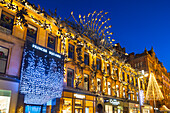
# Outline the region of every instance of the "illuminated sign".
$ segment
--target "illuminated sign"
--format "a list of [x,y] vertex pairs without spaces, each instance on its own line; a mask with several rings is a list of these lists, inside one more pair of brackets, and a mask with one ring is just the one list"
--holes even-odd
[[119,105],[121,103],[115,99],[110,99],[109,102],[113,105]]
[[55,98],[61,98],[63,89],[63,84],[64,64],[64,56],[57,53],[41,46],[34,44],[29,43],[27,42],[24,49],[21,70],[20,90],[21,94],[24,94],[24,103],[29,104],[34,104],[41,105]]
[[75,94],[73,95],[77,98],[81,98],[81,99],[85,98],[85,95]]

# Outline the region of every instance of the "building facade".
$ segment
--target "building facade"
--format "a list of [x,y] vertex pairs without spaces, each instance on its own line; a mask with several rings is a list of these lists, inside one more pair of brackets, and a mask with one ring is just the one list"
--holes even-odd
[[[15,113],[13,112],[22,113],[37,112],[50,113],[54,112],[59,113],[95,113],[97,110],[97,105],[101,103],[106,113],[135,113],[140,111],[139,106],[138,76],[139,72],[132,68],[131,65],[127,64],[123,61],[118,59],[118,56],[113,53],[117,53],[111,48],[109,49],[103,45],[101,46],[94,40],[84,35],[80,35],[74,28],[65,21],[61,22],[59,18],[53,18],[47,14],[47,13],[24,0],[13,0],[12,2],[8,1],[1,1],[0,4],[0,56],[1,67],[0,69],[1,73],[0,80],[0,95],[2,98],[0,101],[5,101],[5,104],[0,104],[5,107],[0,109],[1,111],[6,112]],[[35,104],[27,101],[29,95],[23,94],[25,93],[21,87],[21,83],[19,88],[19,83],[25,81],[22,79],[23,58],[27,41],[28,42],[33,43],[32,47],[36,48],[38,50],[46,53],[48,51],[50,55],[55,56],[61,55],[65,56],[64,63],[63,78],[63,91],[60,98],[53,98],[42,104]],[[143,109],[148,113],[153,108],[145,103]],[[36,93],[40,90],[36,87],[29,91],[30,93]],[[141,90],[145,91],[146,87],[144,83],[140,82]],[[41,77],[42,73],[40,74],[34,74],[38,77],[37,82]],[[27,88],[31,89],[33,83]],[[30,72],[31,68],[27,68],[27,71]],[[39,72],[43,70],[45,68],[40,68]],[[55,73],[55,69],[51,75]],[[41,67],[40,63],[38,67]],[[32,76],[31,72],[29,76]],[[35,92],[31,90],[36,90]]]
[[[170,79],[169,73],[167,73],[167,71],[165,67],[164,67],[162,62],[160,62],[156,56],[155,52],[154,51],[152,47],[150,51],[149,50],[148,52],[146,48],[145,48],[144,52],[140,54],[136,54],[136,55],[133,53],[129,54],[128,58],[126,59],[128,59],[128,63],[130,63],[132,67],[136,69],[143,70],[147,71],[149,74],[152,73],[154,74],[160,88],[163,94],[164,98],[164,100],[160,101],[158,101],[156,102],[157,106],[157,108],[159,108],[163,106],[164,105],[166,105],[169,109],[170,107],[169,103],[170,99],[169,95],[170,91],[170,86],[169,81],[170,81],[169,77]],[[147,84],[145,84],[147,87],[148,79],[150,78],[147,78],[145,83]]]

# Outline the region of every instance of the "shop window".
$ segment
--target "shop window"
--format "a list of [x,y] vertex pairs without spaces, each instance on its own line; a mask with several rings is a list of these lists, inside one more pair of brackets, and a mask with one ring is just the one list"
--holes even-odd
[[111,105],[105,105],[105,113],[113,113],[113,106]]
[[2,11],[2,13],[0,21],[0,26],[1,26],[11,31],[12,31],[13,27],[14,20],[14,16],[6,12]]
[[123,71],[122,74],[123,81],[125,81],[125,75]]
[[41,113],[41,107],[43,106],[38,106],[34,105],[36,106],[30,105],[26,105],[25,108],[25,113]]
[[106,83],[108,84],[108,95],[111,95],[111,83],[110,82]]
[[101,79],[97,78],[97,91],[100,92],[101,92]]
[[63,98],[63,102],[62,106],[63,110],[62,108],[62,113],[72,113],[72,99],[70,98]]
[[10,100],[11,96],[11,91],[7,90],[0,90],[0,113],[9,113]]
[[83,100],[75,99],[75,113],[83,113]]
[[116,92],[118,98],[119,96],[119,87],[120,86],[116,85]]
[[86,100],[85,103],[85,113],[93,113],[93,101],[90,101]]
[[29,24],[28,23],[27,32],[26,40],[32,42],[32,43],[36,43],[37,32],[37,28],[36,27]]
[[84,52],[84,61],[85,65],[89,65],[89,53]]
[[69,43],[69,47],[68,56],[69,58],[74,59],[74,45],[70,44]]
[[1,46],[0,47],[0,65],[1,63],[0,68],[0,73],[5,73],[6,71],[6,69],[8,58],[9,51],[8,53],[9,50],[8,49]]
[[84,75],[84,86],[85,90],[87,90],[88,92],[89,88],[89,75],[85,74]]
[[107,74],[111,75],[110,74],[110,64],[107,64]]
[[67,72],[67,86],[73,87],[74,85],[74,70],[70,69],[68,69]]
[[123,90],[123,98],[126,98],[125,89],[124,87]]
[[56,38],[57,37],[55,37],[51,35],[48,36],[48,40],[47,47],[48,47],[54,50],[55,51]]

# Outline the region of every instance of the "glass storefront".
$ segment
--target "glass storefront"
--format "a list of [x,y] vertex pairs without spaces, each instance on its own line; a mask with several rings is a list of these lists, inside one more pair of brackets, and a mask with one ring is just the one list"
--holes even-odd
[[61,102],[61,108],[60,113],[96,113],[94,112],[95,110],[95,97],[93,96],[80,94],[68,92],[66,92],[64,90],[63,95],[60,102]]
[[7,90],[0,90],[0,113],[8,113],[9,111],[10,101],[11,95],[11,91]]

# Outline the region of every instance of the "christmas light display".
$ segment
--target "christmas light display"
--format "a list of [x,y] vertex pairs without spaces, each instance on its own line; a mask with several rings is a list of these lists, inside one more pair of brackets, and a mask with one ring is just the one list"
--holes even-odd
[[22,65],[21,72],[20,91],[23,94],[25,94],[24,101],[24,103],[29,104],[34,104],[41,105],[54,98],[60,98],[62,93],[63,87],[63,83],[64,63],[64,57],[61,55],[45,48],[35,44],[31,44],[31,45],[27,43],[24,50]]

